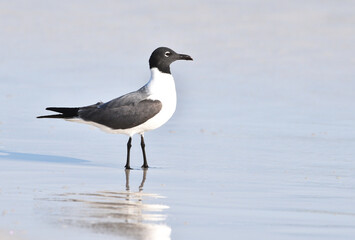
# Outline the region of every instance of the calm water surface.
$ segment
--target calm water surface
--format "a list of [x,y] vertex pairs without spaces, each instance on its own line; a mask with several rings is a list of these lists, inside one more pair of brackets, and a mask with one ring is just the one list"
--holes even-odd
[[[235,1],[183,1],[168,3],[160,1],[129,3],[114,1],[84,1],[55,3],[18,1],[0,2],[0,152],[0,239],[33,240],[54,239],[147,239],[355,239],[355,161],[355,114],[354,3],[350,1]],[[148,57],[157,46],[167,46],[193,57],[195,62],[178,62],[171,65],[178,92],[178,105],[176,113],[166,125],[145,135],[150,169],[141,171],[142,159],[138,137],[133,139],[131,171],[124,171],[127,136],[107,134],[88,126],[57,120],[37,120],[35,116],[44,114],[46,106],[80,106],[108,100],[137,89],[149,80]]]

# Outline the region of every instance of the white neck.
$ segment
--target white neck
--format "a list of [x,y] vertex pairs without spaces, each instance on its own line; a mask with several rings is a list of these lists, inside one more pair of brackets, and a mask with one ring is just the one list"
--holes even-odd
[[150,95],[159,96],[164,97],[172,94],[176,97],[175,83],[172,75],[167,73],[163,73],[156,68],[152,68],[151,71],[151,77],[149,81],[146,85],[145,87],[146,87]]

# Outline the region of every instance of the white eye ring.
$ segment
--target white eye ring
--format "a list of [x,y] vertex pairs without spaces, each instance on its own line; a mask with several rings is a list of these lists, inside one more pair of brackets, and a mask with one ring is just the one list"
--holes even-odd
[[166,51],[164,55],[166,56],[164,57],[168,57],[172,54],[170,53],[172,52]]

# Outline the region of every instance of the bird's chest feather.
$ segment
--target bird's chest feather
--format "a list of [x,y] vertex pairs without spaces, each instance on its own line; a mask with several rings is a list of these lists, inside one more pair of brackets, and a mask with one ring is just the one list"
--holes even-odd
[[159,100],[162,104],[162,110],[153,118],[159,123],[157,124],[162,124],[169,120],[175,111],[177,99],[175,85],[174,80],[171,74],[162,73],[157,70],[159,72],[153,72],[152,77],[150,81],[147,86],[149,90],[149,95],[148,99],[155,100]]

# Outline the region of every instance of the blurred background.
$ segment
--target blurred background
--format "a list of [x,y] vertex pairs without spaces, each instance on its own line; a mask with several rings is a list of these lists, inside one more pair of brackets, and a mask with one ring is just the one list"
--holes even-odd
[[[159,203],[170,207],[161,223],[168,226],[168,239],[215,239],[219,237],[230,238],[231,234],[249,239],[257,239],[267,236],[273,239],[293,239],[301,236],[308,239],[353,239],[355,232],[354,184],[355,122],[355,27],[355,1],[282,1],[278,0],[224,1],[117,1],[26,1],[0,1],[0,159],[2,211],[10,212],[12,199],[20,199],[16,187],[25,188],[20,191],[28,201],[18,215],[4,214],[0,226],[7,235],[19,218],[23,219],[17,228],[29,239],[46,237],[55,230],[40,235],[37,230],[49,223],[42,218],[49,215],[46,207],[39,209],[40,215],[26,211],[38,203],[32,188],[41,189],[46,198],[53,193],[62,193],[63,184],[71,186],[71,192],[78,192],[83,181],[88,184],[85,194],[106,190],[125,190],[124,169],[127,136],[106,134],[89,126],[63,121],[35,119],[36,116],[46,114],[45,108],[49,106],[81,106],[109,100],[139,88],[150,79],[148,60],[152,51],[159,46],[166,46],[194,57],[194,62],[175,62],[171,68],[177,85],[178,103],[176,113],[170,121],[158,130],[146,134],[147,153],[150,166],[146,184],[148,191],[167,197]],[[141,164],[139,141],[136,137],[133,141],[132,165],[138,169]],[[63,175],[47,176],[49,170],[66,172],[72,165],[76,170]],[[73,239],[77,230],[69,229],[67,239]],[[141,172],[134,171],[138,184],[141,180]],[[42,187],[46,178],[53,185]],[[30,221],[34,228],[28,227]]]
[[[40,153],[58,153],[60,146],[48,142],[46,137],[66,138],[71,130],[88,134],[84,127],[57,121],[38,121],[35,116],[45,113],[44,108],[48,106],[79,106],[108,100],[137,89],[149,80],[148,58],[155,47],[168,46],[179,52],[188,53],[196,59],[193,63],[178,62],[172,66],[178,90],[178,108],[169,130],[175,122],[195,135],[202,129],[215,132],[222,131],[228,132],[225,125],[238,127],[238,121],[244,118],[251,118],[255,121],[280,120],[289,117],[292,122],[304,117],[311,121],[353,120],[354,98],[354,21],[352,1],[328,1],[324,4],[317,1],[249,1],[224,1],[216,2],[184,1],[177,3],[167,3],[159,1],[139,2],[129,4],[119,1],[65,1],[59,4],[42,1],[1,2],[1,59],[2,135],[7,138],[6,149]],[[53,134],[45,136],[46,148],[38,144],[30,147],[29,141],[42,139],[44,123],[60,129]],[[81,153],[88,147],[80,146],[75,156],[89,158]],[[108,144],[107,135],[91,133]],[[91,141],[89,148],[103,141]]]

